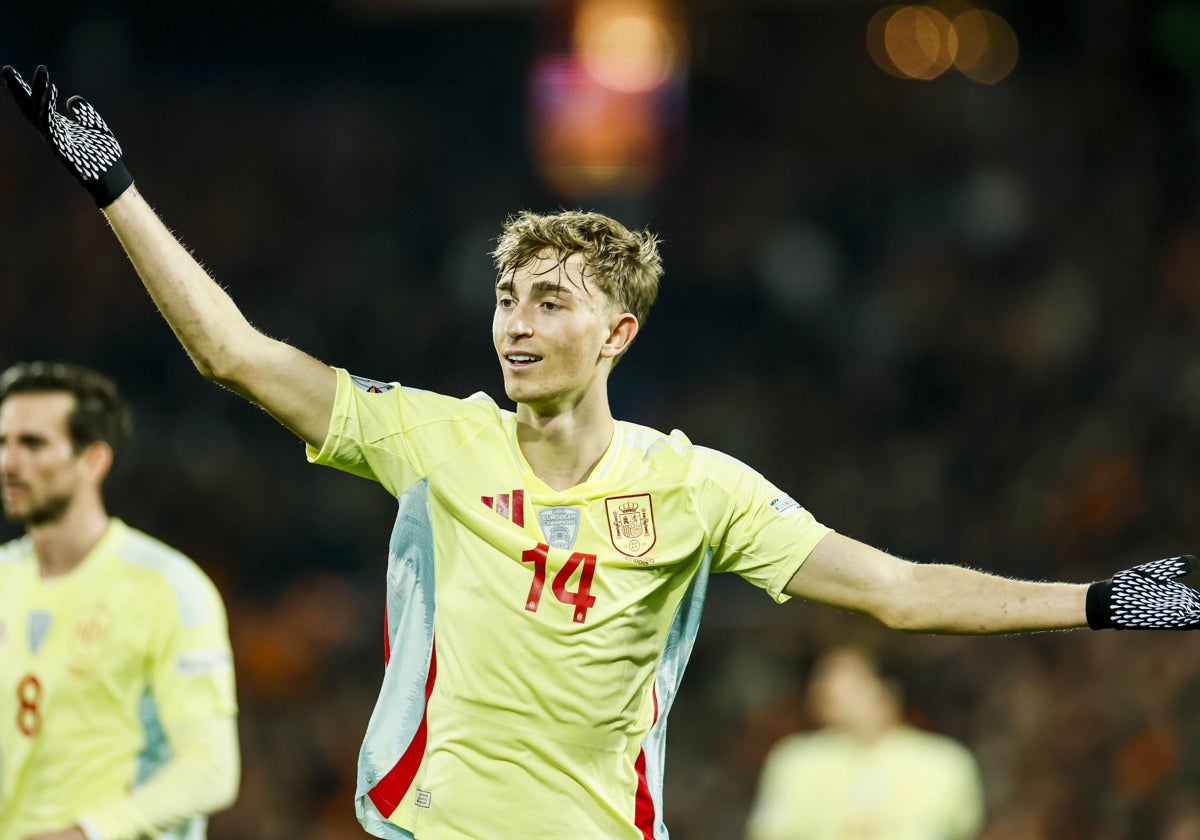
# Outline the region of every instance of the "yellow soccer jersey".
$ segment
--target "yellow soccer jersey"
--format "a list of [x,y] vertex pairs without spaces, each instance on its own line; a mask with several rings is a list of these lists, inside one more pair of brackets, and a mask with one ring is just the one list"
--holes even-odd
[[[180,726],[236,713],[232,660],[223,604],[213,584],[193,562],[175,550],[113,518],[103,538],[73,572],[42,581],[30,542],[24,538],[0,546],[0,761],[0,840],[19,840],[33,833],[69,827],[84,813],[101,813],[153,774],[169,755],[168,734]],[[160,837],[203,838],[203,817]]]
[[618,423],[611,446],[585,482],[566,491],[554,491],[533,474],[516,443],[516,417],[482,395],[463,400],[350,376],[340,369],[330,433],[320,452],[309,449],[309,459],[376,480],[399,499],[399,508],[389,547],[387,582],[387,670],[360,754],[357,807],[362,826],[379,837],[448,840],[515,837],[524,840],[648,840],[666,837],[661,804],[666,720],[696,634],[709,573],[734,571],[782,602],[782,589],[828,529],[760,475],[727,456],[634,424]]
[[791,736],[774,747],[764,766],[757,799],[748,826],[748,836],[754,840],[840,840],[847,837],[898,840],[972,840],[978,836],[984,821],[984,796],[977,763],[965,746],[943,735],[901,726],[871,745],[845,733],[829,730]]

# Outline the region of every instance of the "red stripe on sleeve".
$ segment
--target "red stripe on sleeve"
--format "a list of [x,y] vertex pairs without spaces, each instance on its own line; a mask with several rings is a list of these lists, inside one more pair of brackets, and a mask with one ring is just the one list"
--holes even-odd
[[405,796],[412,784],[423,758],[427,741],[427,726],[428,704],[436,677],[436,648],[432,648],[429,671],[425,693],[425,705],[420,723],[411,742],[400,759],[386,775],[370,790],[368,795],[384,817],[390,817]]

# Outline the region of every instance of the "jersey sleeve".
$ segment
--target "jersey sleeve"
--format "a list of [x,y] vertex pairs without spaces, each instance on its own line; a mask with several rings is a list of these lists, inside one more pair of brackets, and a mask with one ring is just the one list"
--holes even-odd
[[147,591],[148,661],[148,694],[138,711],[147,734],[148,777],[136,779],[133,791],[80,817],[90,836],[113,840],[151,835],[229,806],[235,798],[241,773],[236,720],[237,707],[233,660],[224,604],[214,584],[194,563],[181,556],[168,558],[160,567],[156,592]]
[[700,504],[709,511],[710,520],[718,523],[714,533],[715,547],[713,572],[735,572],[782,604],[790,598],[782,591],[814,548],[832,530],[817,521],[809,511],[759,473],[734,459],[712,453],[700,490]]
[[165,734],[169,737],[173,729],[199,720],[234,716],[237,711],[232,652],[225,608],[219,593],[209,578],[189,561],[184,561],[170,582],[171,596],[157,599],[153,629],[156,637],[153,641],[154,659],[151,665],[150,687]]
[[311,446],[305,447],[309,461],[377,481],[396,497],[429,474],[436,464],[448,457],[467,439],[479,430],[479,421],[494,404],[485,400],[466,400],[351,375],[344,369],[336,368],[337,387],[329,434],[319,451]]

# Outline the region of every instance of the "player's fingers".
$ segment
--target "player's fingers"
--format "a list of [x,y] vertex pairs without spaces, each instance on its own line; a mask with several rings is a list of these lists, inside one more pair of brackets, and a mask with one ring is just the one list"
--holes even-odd
[[1186,575],[1195,570],[1197,563],[1196,557],[1189,554],[1187,555],[1183,555],[1176,558],[1181,564],[1181,570],[1177,575],[1181,577]]
[[29,85],[14,67],[6,65],[2,70],[4,81],[6,86],[22,110],[27,116],[31,116],[31,107],[32,93]]

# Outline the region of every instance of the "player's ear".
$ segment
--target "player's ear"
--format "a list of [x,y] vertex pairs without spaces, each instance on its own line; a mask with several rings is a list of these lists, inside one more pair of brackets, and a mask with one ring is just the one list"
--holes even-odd
[[114,453],[111,446],[103,441],[95,441],[84,447],[80,454],[81,459],[86,469],[98,487],[106,479],[112,468],[114,461]]
[[638,333],[640,326],[636,316],[628,312],[623,312],[613,317],[610,321],[608,338],[601,349],[601,357],[614,358],[621,355],[628,347]]

